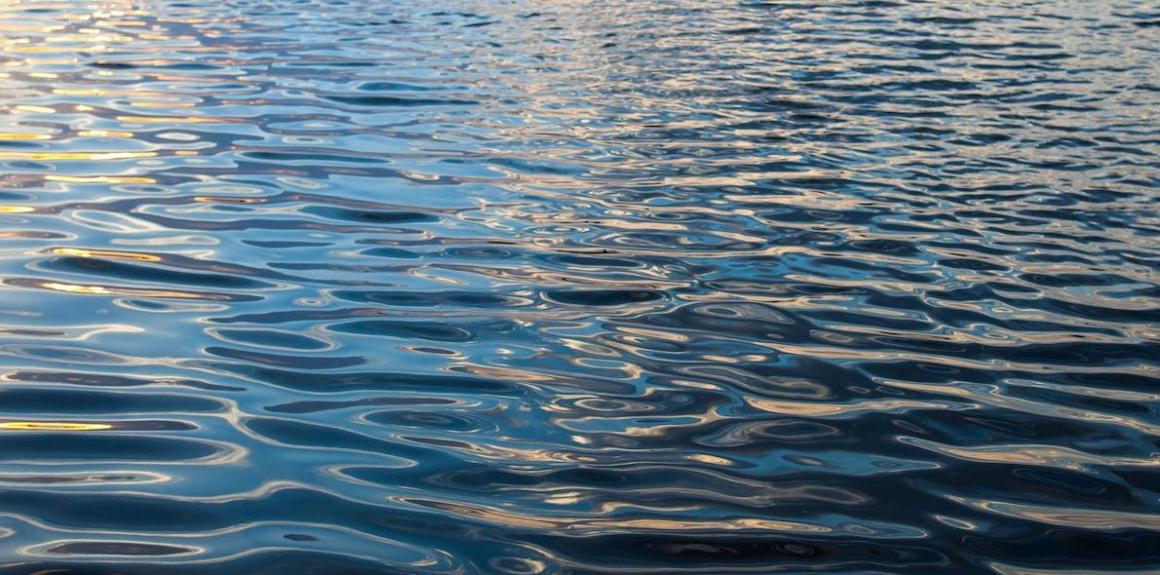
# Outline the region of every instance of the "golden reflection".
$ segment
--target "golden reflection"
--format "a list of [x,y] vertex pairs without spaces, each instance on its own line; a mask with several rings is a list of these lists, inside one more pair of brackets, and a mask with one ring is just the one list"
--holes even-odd
[[728,459],[708,454],[696,453],[688,456],[689,459],[695,461],[708,464],[723,466],[732,466],[736,464]]
[[70,293],[97,295],[108,295],[114,293],[101,286],[89,286],[74,284],[67,284],[55,282],[46,282],[39,285],[45,288],[55,291]]
[[53,88],[52,93],[59,95],[69,95],[82,96],[86,95],[97,96],[106,94],[105,90],[94,88],[86,88],[82,89],[74,88]]
[[21,141],[44,140],[48,140],[52,138],[52,136],[47,134],[25,133],[8,133],[0,132],[0,141]]
[[421,500],[408,500],[410,503],[504,526],[579,531],[597,530],[686,532],[695,531],[728,531],[745,530],[808,533],[828,533],[834,530],[826,526],[793,521],[759,518],[712,519],[618,518],[577,516],[563,517],[539,517],[499,509],[445,501]]
[[675,332],[664,331],[658,329],[644,328],[633,326],[619,326],[615,329],[622,332],[641,336],[647,339],[657,339],[663,341],[679,343],[686,343],[692,339],[687,335]]
[[1031,504],[1026,504],[952,496],[947,497],[960,504],[995,514],[1067,528],[1103,531],[1119,531],[1127,529],[1160,530],[1160,515],[1149,513],[1088,508],[1073,508]]
[[1126,427],[1151,435],[1160,434],[1160,426],[1149,421],[1116,414],[1099,412],[1091,409],[1077,410],[1011,396],[1007,394],[998,385],[982,384],[966,384],[958,382],[932,384],[880,378],[877,383],[905,390],[952,396],[969,400],[979,404],[1056,418],[1063,418],[1089,422],[1097,422]]
[[92,431],[113,429],[111,424],[96,423],[52,422],[14,421],[0,423],[0,429],[32,431]]
[[141,297],[151,297],[185,299],[225,299],[229,296],[210,294],[204,294],[166,290],[159,290],[128,288],[111,288],[103,286],[85,285],[56,282],[39,282],[39,286],[46,289],[67,293],[90,295],[121,295]]
[[0,214],[28,213],[36,211],[33,207],[22,206],[8,206],[0,205]]
[[147,262],[158,262],[162,261],[160,257],[155,255],[130,252],[126,252],[103,250],[91,250],[75,248],[56,248],[50,251],[54,255],[89,258],[90,257],[96,258],[117,259]]
[[828,403],[817,403],[768,399],[752,397],[746,397],[744,401],[753,407],[767,412],[788,415],[821,417],[845,415],[863,412],[879,412],[918,409],[933,409],[944,410],[964,407],[950,402],[942,401],[898,400],[869,400],[844,404]]
[[990,463],[1052,467],[1077,471],[1086,471],[1090,465],[1136,467],[1160,467],[1160,456],[1149,459],[1095,455],[1066,447],[1043,445],[1006,445],[971,447],[958,447],[920,438],[908,437],[899,437],[900,442],[936,452],[954,458],[985,463]]

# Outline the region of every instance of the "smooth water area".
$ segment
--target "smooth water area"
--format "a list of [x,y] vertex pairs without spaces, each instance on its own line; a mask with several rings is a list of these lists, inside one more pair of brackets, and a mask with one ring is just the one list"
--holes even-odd
[[0,4],[0,574],[922,574],[1157,574],[1160,544],[1160,8],[1146,1],[767,1],[7,0]]

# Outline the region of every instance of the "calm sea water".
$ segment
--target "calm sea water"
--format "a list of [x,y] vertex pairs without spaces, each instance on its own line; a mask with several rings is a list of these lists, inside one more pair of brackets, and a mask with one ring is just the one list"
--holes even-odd
[[6,574],[931,574],[1155,574],[1160,561],[1160,8],[1146,1],[763,1],[7,0],[0,4],[0,572]]

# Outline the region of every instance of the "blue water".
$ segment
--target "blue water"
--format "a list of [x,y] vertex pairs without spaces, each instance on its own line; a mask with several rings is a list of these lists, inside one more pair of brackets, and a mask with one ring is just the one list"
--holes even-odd
[[1144,0],[824,1],[7,0],[0,4],[0,574],[214,575],[477,574],[840,574],[1155,575],[1160,558],[1160,7]]

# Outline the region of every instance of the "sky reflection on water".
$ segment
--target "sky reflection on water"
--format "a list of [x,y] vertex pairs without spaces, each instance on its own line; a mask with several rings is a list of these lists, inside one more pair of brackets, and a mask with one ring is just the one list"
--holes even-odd
[[534,574],[827,573],[1153,574],[1160,557],[1159,277],[1158,10],[1141,1],[896,2],[892,1],[417,2],[293,0],[11,0],[0,5],[0,450],[0,573]]

